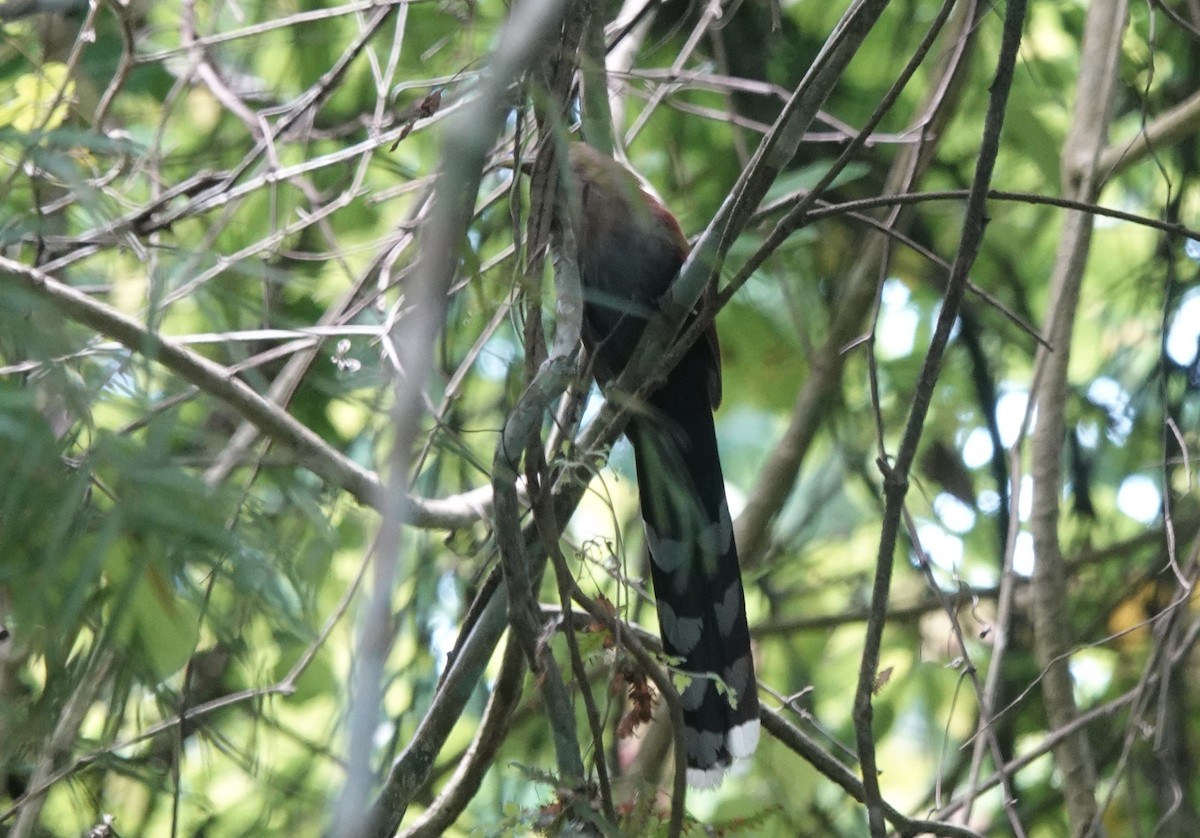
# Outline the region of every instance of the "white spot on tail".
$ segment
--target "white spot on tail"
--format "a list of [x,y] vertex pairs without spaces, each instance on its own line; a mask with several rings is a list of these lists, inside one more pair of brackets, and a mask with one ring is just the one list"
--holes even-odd
[[726,765],[715,765],[705,769],[691,767],[687,768],[687,782],[689,786],[699,790],[706,790],[713,789],[719,786],[723,780],[726,772]]
[[760,723],[758,719],[753,719],[732,728],[726,735],[726,748],[735,759],[742,759],[747,758],[753,754],[757,746],[760,735]]
[[[703,790],[716,788],[722,783],[730,764],[727,758],[716,760],[717,744],[713,741],[720,735],[710,732],[703,733],[689,728],[687,732],[689,757],[696,761],[709,764],[705,768],[689,766],[687,770],[687,783],[694,788]],[[760,723],[757,718],[736,726],[727,732],[724,738],[724,746],[734,760],[748,759],[755,751],[760,737]]]

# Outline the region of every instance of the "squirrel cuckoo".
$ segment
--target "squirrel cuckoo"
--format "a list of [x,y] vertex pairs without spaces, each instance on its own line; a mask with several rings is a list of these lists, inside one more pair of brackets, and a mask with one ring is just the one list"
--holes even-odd
[[[639,496],[664,651],[691,680],[681,694],[687,751],[687,780],[695,788],[718,786],[733,759],[750,756],[759,738],[758,701],[742,583],[715,434],[713,412],[721,397],[721,378],[715,326],[686,353],[644,404],[635,407],[625,432],[634,448]],[[629,361],[652,313],[688,255],[688,244],[676,219],[623,165],[584,143],[572,144],[568,154],[574,179],[574,224],[584,296],[583,339],[600,386],[615,378]]]

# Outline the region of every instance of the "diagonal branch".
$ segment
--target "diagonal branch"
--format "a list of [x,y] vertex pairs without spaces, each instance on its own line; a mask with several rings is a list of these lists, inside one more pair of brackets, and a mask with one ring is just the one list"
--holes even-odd
[[[71,320],[80,323],[157,362],[206,393],[229,406],[271,440],[296,454],[298,462],[331,485],[343,489],[365,506],[381,508],[379,477],[336,449],[269,399],[263,397],[227,368],[200,355],[177,342],[157,335],[122,313],[57,280],[37,268],[0,256],[0,269]],[[477,523],[486,512],[491,492],[478,490],[442,499],[427,499],[409,495],[404,500],[411,525],[425,528],[454,529]]]
[[[314,432],[237,378],[226,368],[169,339],[156,334],[122,313],[55,279],[37,268],[0,256],[0,269],[38,297],[48,302],[69,319],[86,326],[157,362],[210,395],[230,406],[274,441],[294,452],[301,464],[333,485],[343,488],[365,505],[378,507],[380,503],[380,484],[377,476],[332,447]],[[414,516],[430,521],[440,516],[422,501],[409,498]]]

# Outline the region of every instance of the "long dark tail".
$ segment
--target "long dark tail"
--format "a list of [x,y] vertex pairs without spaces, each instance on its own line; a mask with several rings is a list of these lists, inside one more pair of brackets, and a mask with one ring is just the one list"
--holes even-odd
[[702,789],[718,785],[733,759],[749,756],[757,744],[759,729],[756,685],[742,584],[706,383],[708,373],[697,352],[689,354],[650,398],[648,408],[631,419],[626,432],[634,446],[641,506],[651,560],[652,578],[664,648],[674,666],[693,677],[681,694],[687,744],[689,784]]

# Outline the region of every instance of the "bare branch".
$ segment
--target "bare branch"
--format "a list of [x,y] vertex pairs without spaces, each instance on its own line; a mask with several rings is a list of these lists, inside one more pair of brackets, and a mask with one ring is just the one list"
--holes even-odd
[[[1053,271],[1044,334],[1055,351],[1038,350],[1028,411],[1039,410],[1032,441],[1033,502],[1030,523],[1035,555],[1033,616],[1036,658],[1044,671],[1043,696],[1051,728],[1066,728],[1077,715],[1068,655],[1073,642],[1066,608],[1066,580],[1058,533],[1062,481],[1061,462],[1068,391],[1067,377],[1076,308],[1091,238],[1092,218],[1075,212],[1066,216]],[[1096,167],[1111,119],[1128,4],[1121,0],[1115,6],[1089,10],[1085,25],[1080,72],[1072,124],[1062,152],[1063,192],[1072,199],[1092,202],[1098,194],[1102,172]],[[1055,749],[1055,758],[1062,775],[1071,835],[1088,835],[1098,814],[1095,796],[1095,768],[1086,738],[1081,733],[1064,739]]]

